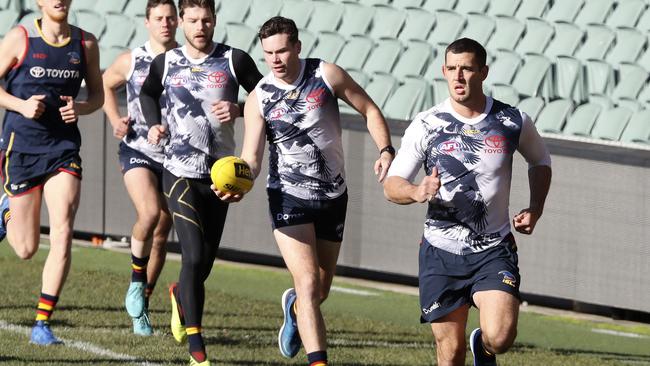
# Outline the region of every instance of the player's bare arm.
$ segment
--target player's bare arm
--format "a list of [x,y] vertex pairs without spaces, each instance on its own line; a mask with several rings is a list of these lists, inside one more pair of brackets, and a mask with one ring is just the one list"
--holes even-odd
[[[328,79],[337,97],[343,100],[363,116],[367,123],[367,128],[379,151],[391,145],[390,133],[382,112],[361,86],[358,85],[347,72],[337,65],[329,63],[325,63],[323,67],[326,78]],[[374,172],[378,176],[378,182],[383,182],[394,157],[389,151],[382,151],[374,166]]]
[[[0,46],[0,78],[4,78],[9,71],[16,65],[21,62],[25,52],[25,39],[27,36],[23,29],[16,27],[9,31],[4,37]],[[45,110],[44,95],[35,95],[26,100],[14,96],[10,94],[2,87],[0,87],[0,107],[20,113],[26,118],[35,119],[39,117]]]
[[409,204],[417,202],[422,203],[430,201],[434,199],[440,187],[440,178],[439,180],[437,169],[433,167],[431,174],[427,176],[425,176],[419,184],[413,184],[403,177],[397,176],[389,176],[384,183],[384,193],[386,198],[390,201],[399,204]]
[[114,137],[121,139],[127,134],[129,126],[129,116],[120,116],[119,107],[116,90],[126,83],[126,78],[131,66],[131,52],[127,51],[119,56],[110,67],[106,69],[102,77],[103,81],[103,87],[105,98],[103,108],[112,126]]
[[60,98],[67,104],[59,109],[64,122],[69,123],[75,123],[80,115],[87,115],[92,113],[101,107],[104,101],[104,94],[102,84],[102,79],[99,64],[99,51],[97,39],[90,33],[85,33],[86,37],[84,44],[87,60],[85,81],[88,95],[86,101],[76,101],[70,96],[62,96]]

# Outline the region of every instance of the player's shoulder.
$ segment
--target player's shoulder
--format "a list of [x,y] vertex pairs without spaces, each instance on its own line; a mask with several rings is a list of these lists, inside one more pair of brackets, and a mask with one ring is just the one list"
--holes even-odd
[[444,119],[440,119],[440,115],[445,113],[449,113],[448,102],[444,101],[428,109],[417,114],[413,120],[411,124],[415,123],[423,125],[429,127],[434,127],[441,124],[445,123]]

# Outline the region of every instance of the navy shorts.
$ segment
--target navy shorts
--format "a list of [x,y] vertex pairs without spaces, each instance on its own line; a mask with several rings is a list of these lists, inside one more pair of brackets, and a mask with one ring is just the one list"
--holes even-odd
[[2,167],[2,176],[4,183],[4,191],[11,197],[23,195],[34,189],[42,186],[50,175],[57,172],[65,172],[81,179],[82,175],[81,159],[78,150],[69,150],[57,151],[40,154],[34,154],[3,150],[0,157],[0,163]]
[[346,215],[348,198],[347,191],[340,196],[329,200],[307,200],[301,199],[274,189],[267,189],[271,220],[273,229],[277,229],[282,227],[313,223],[315,228],[316,237],[320,239],[336,242],[342,242]]
[[443,317],[466,304],[473,305],[472,297],[475,292],[490,290],[500,290],[511,294],[519,299],[520,276],[518,266],[518,258],[515,240],[513,235],[509,234],[500,244],[482,252],[465,255],[457,255],[435,247],[423,238],[419,253],[419,287],[421,311],[421,322],[432,322]]
[[120,142],[118,155],[122,174],[124,174],[128,171],[135,168],[145,168],[151,171],[157,177],[159,189],[162,193],[162,180],[163,166],[161,163],[157,162],[141,152],[130,147],[123,142]]

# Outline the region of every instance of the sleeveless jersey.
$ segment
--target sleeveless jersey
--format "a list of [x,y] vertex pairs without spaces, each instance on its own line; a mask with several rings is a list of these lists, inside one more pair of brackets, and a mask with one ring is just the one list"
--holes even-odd
[[16,111],[6,110],[0,144],[0,149],[28,153],[41,153],[65,150],[79,150],[81,143],[81,138],[77,123],[64,123],[58,109],[66,104],[59,97],[68,96],[76,98],[86,71],[86,64],[84,44],[84,32],[80,28],[70,25],[71,33],[69,43],[57,45],[48,43],[44,38],[37,20],[33,23],[21,27],[26,35],[26,49],[21,61],[8,72],[5,79],[7,93],[22,99],[28,99],[34,95],[46,95],[44,102],[46,107],[44,112],[38,119],[27,119]]
[[518,146],[524,119],[531,123],[528,117],[515,108],[487,97],[486,113],[474,119],[465,119],[454,112],[449,99],[416,117],[405,133],[400,150],[388,175],[400,175],[412,182],[415,174],[395,174],[406,159],[416,160],[423,164],[426,175],[430,175],[433,168],[437,168],[441,186],[437,195],[429,204],[424,227],[424,237],[430,244],[455,254],[467,254],[481,251],[499,244],[510,231],[510,221],[508,212],[513,155]]
[[215,44],[215,49],[207,56],[200,59],[192,59],[186,53],[184,46],[167,52],[165,58],[165,70],[162,78],[163,82],[170,140],[165,147],[164,167],[176,176],[190,178],[209,178],[212,163],[222,157],[234,154],[235,145],[234,138],[234,122],[221,123],[211,111],[213,103],[218,100],[237,102],[239,84],[236,78],[231,60],[232,48],[222,44]]
[[[162,146],[150,144],[147,140],[147,136],[149,128],[143,116],[139,98],[140,91],[145,80],[149,72],[149,68],[155,56],[148,41],[144,45],[131,51],[131,69],[127,76],[126,88],[127,94],[127,106],[128,114],[131,120],[129,133],[123,139],[124,143],[133,149],[141,152],[156,162],[162,163],[164,158]],[[166,125],[165,116],[164,103],[161,101],[161,114],[163,119],[162,123]]]
[[337,99],[330,85],[323,74],[322,59],[303,59],[301,63],[301,72],[297,80],[291,85],[281,84],[271,73],[261,80],[255,89],[261,114],[265,120],[270,153],[269,174],[267,181],[267,188],[276,189],[296,197],[309,200],[324,200],[338,197],[346,191],[340,117]]

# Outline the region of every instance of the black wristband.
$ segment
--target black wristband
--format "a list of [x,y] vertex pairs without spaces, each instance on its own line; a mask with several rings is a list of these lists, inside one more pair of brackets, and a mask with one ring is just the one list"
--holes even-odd
[[380,155],[385,152],[387,152],[393,156],[395,156],[396,152],[393,146],[391,145],[387,145],[387,146],[381,149],[380,151]]

